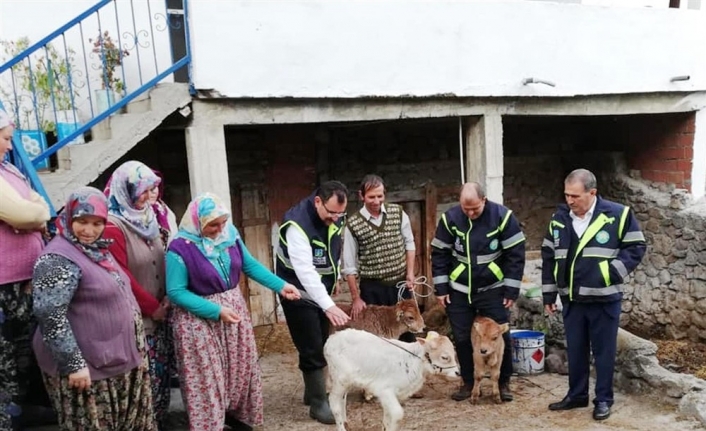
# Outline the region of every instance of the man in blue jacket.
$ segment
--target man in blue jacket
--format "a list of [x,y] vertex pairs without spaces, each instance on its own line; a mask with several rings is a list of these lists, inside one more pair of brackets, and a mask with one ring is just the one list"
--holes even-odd
[[646,248],[644,236],[630,208],[601,198],[597,194],[597,183],[594,174],[585,169],[576,169],[567,176],[564,183],[565,205],[561,205],[553,215],[542,246],[542,291],[546,311],[551,314],[557,309],[556,299],[559,294],[563,306],[562,313],[566,335],[569,367],[569,391],[561,401],[549,405],[549,410],[565,410],[587,406],[591,349],[595,359],[596,379],[593,418],[597,420],[608,419],[613,401],[613,379],[623,287],[629,273],[635,269],[643,258]]
[[[465,400],[470,397],[474,382],[473,348],[470,337],[471,327],[477,315],[488,317],[501,324],[508,321],[508,310],[518,297],[525,264],[525,237],[516,218],[508,208],[487,200],[483,189],[477,182],[464,184],[460,196],[460,204],[445,212],[439,222],[432,245],[432,275],[438,301],[445,307],[451,325],[460,366],[463,385],[451,398],[457,401]],[[509,382],[512,371],[512,354],[509,333],[503,335],[505,346],[499,380],[502,401],[512,401],[513,397],[509,387]]]

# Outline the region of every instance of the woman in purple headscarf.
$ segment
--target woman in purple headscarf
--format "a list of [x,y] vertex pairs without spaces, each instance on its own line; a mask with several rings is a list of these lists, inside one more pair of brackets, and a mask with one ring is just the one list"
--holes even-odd
[[103,237],[108,215],[107,200],[101,191],[90,187],[83,187],[72,193],[58,220],[58,234],[43,251],[34,268],[33,281],[34,312],[39,324],[39,330],[35,333],[33,345],[36,356],[44,375],[45,384],[58,414],[61,430],[97,430],[152,431],[156,429],[153,414],[149,370],[142,319],[136,302],[131,292],[129,279],[108,250],[110,242]]

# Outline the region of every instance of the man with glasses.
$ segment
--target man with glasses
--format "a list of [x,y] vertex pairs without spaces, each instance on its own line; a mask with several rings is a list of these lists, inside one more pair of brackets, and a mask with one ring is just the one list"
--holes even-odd
[[350,320],[347,314],[335,305],[331,297],[339,277],[338,267],[341,253],[341,235],[346,212],[348,189],[339,181],[329,181],[322,184],[316,191],[287,211],[279,231],[279,242],[277,251],[276,274],[300,289],[302,299],[298,301],[282,300],[282,306],[291,337],[299,353],[299,367],[303,374],[305,386],[304,403],[310,406],[310,417],[324,424],[336,424],[329,407],[323,368],[327,365],[322,351],[329,334],[329,324],[342,327]]
[[557,295],[561,297],[563,321],[566,335],[569,373],[569,391],[562,400],[549,405],[550,411],[566,410],[588,406],[589,394],[590,355],[592,350],[595,361],[596,378],[593,416],[594,420],[606,420],[610,415],[613,402],[613,379],[623,286],[628,274],[638,266],[646,251],[645,239],[637,220],[629,207],[603,199],[597,195],[597,182],[594,174],[585,169],[576,169],[567,176],[564,183],[565,205],[561,205],[553,215],[542,245],[542,292],[546,311],[551,314],[557,310]]

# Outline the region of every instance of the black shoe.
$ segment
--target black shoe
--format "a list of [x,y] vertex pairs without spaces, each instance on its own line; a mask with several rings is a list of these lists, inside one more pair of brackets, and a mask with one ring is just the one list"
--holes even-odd
[[510,402],[514,400],[514,397],[510,389],[509,384],[510,383],[505,383],[500,385],[500,397],[503,402]]
[[465,383],[459,388],[459,390],[451,395],[451,398],[455,401],[462,401],[467,399],[470,398],[473,387],[473,384],[469,384]]
[[556,411],[564,410],[568,410],[577,408],[588,407],[588,399],[582,400],[572,400],[567,396],[559,402],[553,403],[549,405],[549,410]]
[[599,421],[609,418],[611,413],[611,409],[607,402],[596,402],[593,412],[593,419]]

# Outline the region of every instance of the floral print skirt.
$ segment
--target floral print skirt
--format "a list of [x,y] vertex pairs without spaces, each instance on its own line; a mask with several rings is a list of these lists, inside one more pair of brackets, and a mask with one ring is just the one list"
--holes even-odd
[[261,377],[254,334],[247,306],[239,288],[235,287],[229,291],[204,297],[214,303],[232,308],[241,318],[240,322],[232,324],[200,318],[181,308],[175,306],[172,318],[173,331],[182,397],[185,403],[191,431],[222,431],[226,413],[238,420],[251,426],[259,426],[263,424],[263,402]]
[[143,354],[142,365],[124,374],[102,380],[92,381],[89,389],[80,392],[69,386],[68,376],[52,376],[44,374],[45,384],[57,412],[61,431],[156,431],[152,403],[152,392],[149,371],[149,362],[145,347],[142,317],[136,314],[135,320],[138,348]]
[[172,373],[173,363],[173,340],[171,336],[171,327],[166,323],[158,323],[152,334],[146,335],[147,350],[149,359],[149,371],[151,379],[153,408],[159,431],[164,429],[164,422],[170,403],[170,392],[171,388],[170,381]]

